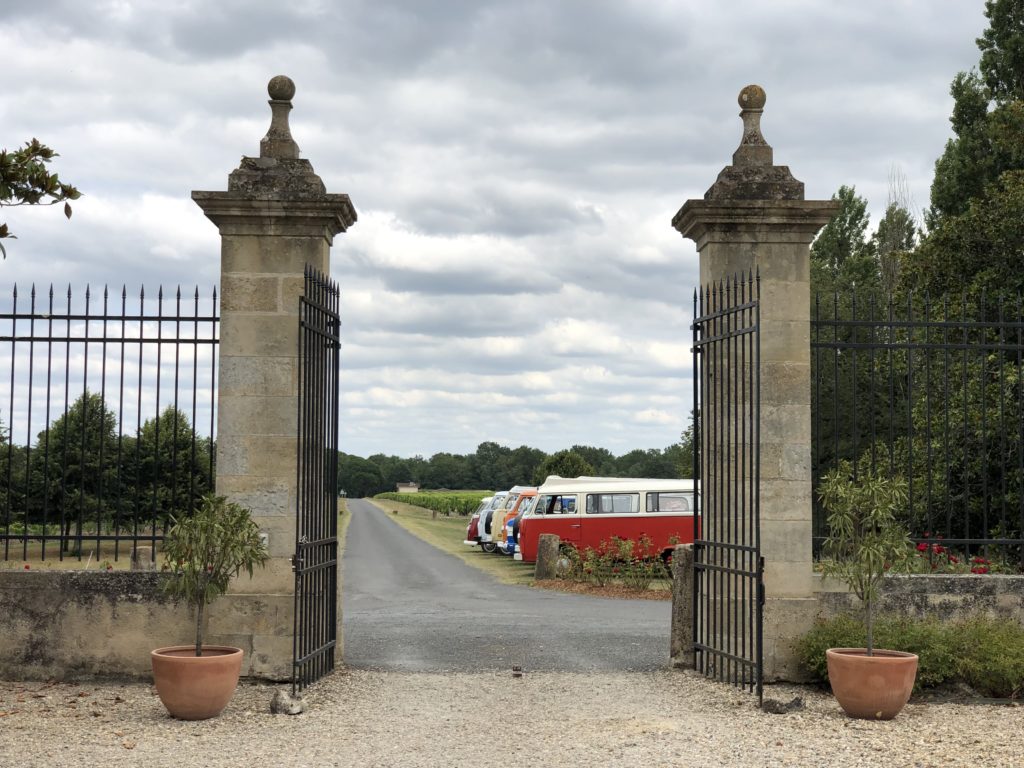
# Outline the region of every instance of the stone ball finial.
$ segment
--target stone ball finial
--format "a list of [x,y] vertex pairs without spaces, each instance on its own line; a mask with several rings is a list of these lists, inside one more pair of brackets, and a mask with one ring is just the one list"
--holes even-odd
[[296,88],[294,82],[288,77],[284,75],[279,75],[272,78],[268,84],[268,93],[271,99],[282,101],[290,101],[294,96]]
[[766,94],[764,90],[761,86],[755,84],[751,84],[744,87],[740,92],[738,99],[739,106],[744,110],[748,109],[757,110],[763,109],[766,102]]

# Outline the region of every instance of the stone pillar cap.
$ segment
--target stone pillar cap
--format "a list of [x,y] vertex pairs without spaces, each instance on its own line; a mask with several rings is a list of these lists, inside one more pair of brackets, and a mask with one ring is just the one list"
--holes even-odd
[[738,102],[741,108],[740,116],[743,123],[741,143],[733,155],[733,164],[723,169],[715,183],[703,196],[708,200],[804,200],[804,184],[793,177],[787,166],[776,166],[773,162],[773,150],[762,134],[760,125],[767,94],[761,86],[752,84],[744,87],[739,93]]
[[332,237],[355,223],[358,217],[348,195],[327,193],[324,184],[308,160],[299,157],[299,147],[291,136],[289,115],[296,90],[295,83],[285,75],[272,77],[267,86],[271,111],[271,124],[260,144],[259,157],[243,156],[239,167],[230,173],[227,192],[192,191],[192,198],[221,230],[222,234],[256,234],[272,232],[280,234]]
[[267,133],[260,143],[260,157],[298,159],[300,150],[290,133],[289,113],[293,107],[291,101],[295,94],[296,88],[294,82],[286,75],[277,75],[268,82],[269,103],[272,114],[271,124]]
[[271,125],[260,143],[259,157],[243,157],[238,168],[229,174],[228,190],[244,198],[271,200],[323,200],[327,189],[308,160],[299,158],[299,147],[291,135],[289,117],[296,88],[294,82],[284,74],[272,78],[268,84],[269,103],[271,110]]

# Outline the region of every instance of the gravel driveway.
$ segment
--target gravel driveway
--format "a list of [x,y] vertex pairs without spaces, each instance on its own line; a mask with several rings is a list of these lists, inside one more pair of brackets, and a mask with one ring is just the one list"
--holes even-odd
[[751,695],[674,670],[644,673],[530,673],[514,680],[509,673],[420,674],[341,670],[307,691],[308,713],[295,717],[268,714],[271,687],[243,685],[221,718],[196,724],[169,719],[149,685],[0,683],[0,767],[140,766],[162,768],[241,766],[467,767],[568,766],[716,766],[885,767],[1024,766],[1024,712],[1021,708],[946,704],[911,704],[891,723],[854,721],[844,717],[830,696],[789,686],[769,687],[767,695],[784,701],[803,694],[805,709],[781,716],[759,712]]
[[[911,704],[891,723],[855,721],[845,717],[829,694],[792,686],[768,686],[765,697],[785,702],[800,694],[806,706],[782,716],[760,712],[752,695],[672,668],[657,659],[663,651],[659,637],[649,636],[650,651],[629,650],[626,657],[645,660],[639,671],[540,671],[525,658],[526,675],[514,679],[509,671],[419,672],[345,668],[306,691],[307,713],[296,717],[269,715],[273,687],[243,683],[225,712],[217,719],[193,724],[169,718],[150,684],[0,683],[0,768],[55,768],[137,766],[147,768],[331,766],[513,768],[535,766],[737,767],[926,768],[1024,766],[1024,709],[972,704]],[[393,600],[395,585],[370,581],[346,594],[363,604],[345,618],[360,614],[380,632],[395,622],[385,614],[397,610],[405,623],[418,613],[419,635],[441,635],[441,649],[451,645],[452,632],[442,633],[422,600]],[[352,651],[363,641],[362,664],[406,671],[415,666],[397,634],[391,641],[360,639],[356,630]],[[441,607],[437,621],[462,622],[484,633],[459,607],[479,595],[480,579],[458,578],[454,583],[473,587],[472,595],[457,594]],[[510,612],[495,635],[485,635],[493,664],[517,660],[493,654],[495,641],[507,638],[516,649],[524,639]],[[429,559],[421,572],[401,568],[406,587],[423,579],[436,585],[454,582]],[[395,525],[380,535],[380,542],[395,547]],[[426,662],[444,669],[448,658],[443,652]],[[609,665],[623,662],[614,655],[601,656]],[[620,638],[614,630],[604,640]],[[576,622],[592,611],[581,610]]]

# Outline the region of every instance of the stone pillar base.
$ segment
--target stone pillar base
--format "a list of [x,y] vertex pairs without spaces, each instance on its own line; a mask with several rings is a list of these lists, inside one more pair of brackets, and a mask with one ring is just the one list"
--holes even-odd
[[795,648],[797,641],[810,630],[821,606],[815,594],[810,597],[767,598],[763,610],[763,677],[765,682],[807,682],[810,678],[800,665]]

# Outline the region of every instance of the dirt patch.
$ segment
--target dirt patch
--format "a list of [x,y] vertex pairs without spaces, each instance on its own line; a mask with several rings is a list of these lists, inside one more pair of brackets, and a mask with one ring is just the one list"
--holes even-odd
[[638,591],[621,585],[611,585],[599,586],[589,583],[553,579],[536,581],[532,585],[537,588],[602,597],[622,599],[671,600],[672,596],[671,590],[663,589]]

